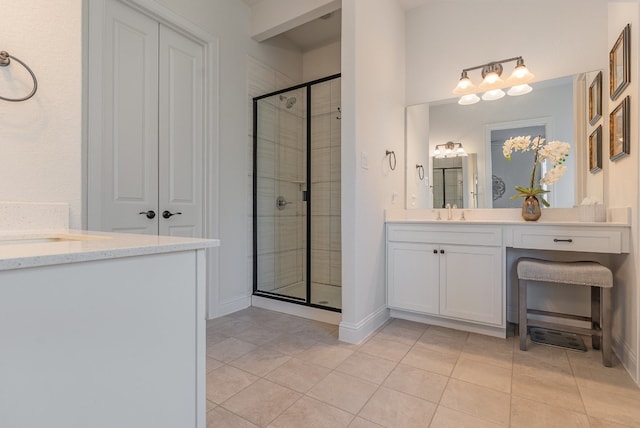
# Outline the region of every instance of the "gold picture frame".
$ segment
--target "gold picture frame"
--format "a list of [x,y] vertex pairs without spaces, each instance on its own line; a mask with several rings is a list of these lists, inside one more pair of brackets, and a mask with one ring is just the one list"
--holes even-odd
[[627,24],[619,36],[612,49],[609,55],[610,87],[610,97],[612,101],[616,100],[624,90],[630,83],[631,72],[630,55],[631,50],[630,43],[630,24]]
[[594,126],[598,121],[602,115],[602,72],[598,72],[591,84],[589,88],[588,99],[588,107],[589,123]]
[[609,154],[610,160],[614,161],[629,154],[630,154],[630,96],[626,96],[620,104],[611,112],[610,116],[609,131],[610,129],[609,144]]
[[589,136],[588,153],[588,164],[590,173],[594,174],[602,169],[602,125],[599,125],[593,133]]

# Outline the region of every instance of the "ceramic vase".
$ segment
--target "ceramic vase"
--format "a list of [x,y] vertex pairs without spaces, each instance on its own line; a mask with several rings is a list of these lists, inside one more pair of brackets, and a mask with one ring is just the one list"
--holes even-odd
[[526,196],[523,201],[522,208],[522,216],[524,220],[529,221],[537,221],[541,215],[541,211],[539,202],[536,196]]

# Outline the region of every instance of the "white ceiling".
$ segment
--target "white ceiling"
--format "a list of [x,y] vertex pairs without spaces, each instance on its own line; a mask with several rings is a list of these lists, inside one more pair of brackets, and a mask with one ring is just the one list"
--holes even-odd
[[[325,19],[319,18],[292,29],[277,36],[279,38],[285,38],[298,47],[303,52],[305,52],[341,40],[341,10],[332,13]],[[397,0],[404,10],[409,10],[426,4],[434,0]],[[241,0],[248,5],[253,6],[263,0]]]

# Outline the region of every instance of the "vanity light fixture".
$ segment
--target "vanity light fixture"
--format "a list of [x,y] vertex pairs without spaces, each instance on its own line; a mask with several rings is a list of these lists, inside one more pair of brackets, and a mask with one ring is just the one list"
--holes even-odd
[[[532,91],[532,87],[528,85],[535,77],[527,68],[522,57],[520,56],[503,60],[491,62],[477,66],[463,69],[457,85],[452,92],[456,95],[460,95],[461,97],[458,103],[462,105],[469,105],[474,104],[480,101],[480,97],[476,96],[476,92],[483,91],[482,100],[489,101],[500,99],[505,96],[505,92],[501,89],[511,86],[506,95],[515,96],[523,95]],[[512,73],[506,80],[502,79],[503,67],[503,63],[511,62],[516,60],[516,66]],[[468,71],[480,69],[483,80],[477,87],[468,76]]]
[[438,158],[442,158],[464,156],[468,156],[461,143],[455,143],[451,141],[443,144],[436,145],[435,149],[433,152],[433,157]]

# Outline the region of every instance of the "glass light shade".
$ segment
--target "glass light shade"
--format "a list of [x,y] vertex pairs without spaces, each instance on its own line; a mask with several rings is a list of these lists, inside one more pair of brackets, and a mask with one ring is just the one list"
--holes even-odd
[[500,89],[495,89],[485,92],[482,96],[482,100],[489,101],[497,100],[502,98],[505,96],[505,92]]
[[463,105],[471,105],[476,103],[480,101],[480,98],[475,94],[468,94],[470,95],[466,95],[462,96],[458,102],[458,104]]
[[506,82],[507,86],[513,86],[525,84],[531,82],[535,77],[528,69],[525,64],[518,64]]
[[440,154],[440,150],[437,148],[436,148],[433,153],[434,155],[438,155]]
[[503,79],[495,72],[489,72],[484,78],[484,79],[478,87],[482,90],[488,90],[503,87],[505,83]]
[[518,96],[530,93],[532,91],[532,87],[525,83],[526,84],[517,85],[510,88],[507,93],[510,96]]
[[457,85],[453,90],[453,94],[458,95],[468,94],[472,92],[476,91],[476,87],[471,81],[465,74],[459,81]]

